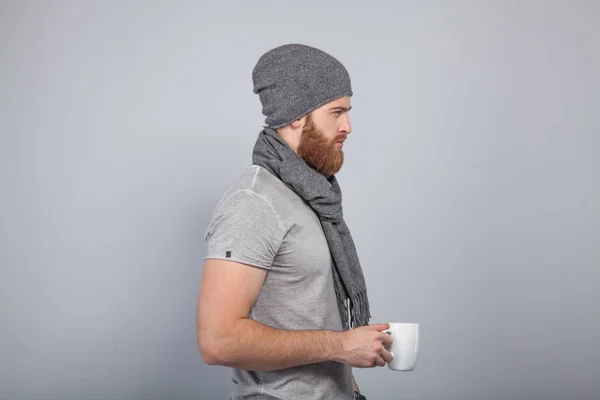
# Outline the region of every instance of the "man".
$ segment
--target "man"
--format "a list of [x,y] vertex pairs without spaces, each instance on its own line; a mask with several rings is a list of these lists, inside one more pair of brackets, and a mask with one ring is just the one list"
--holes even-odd
[[383,366],[393,358],[385,348],[391,344],[391,337],[382,331],[389,328],[388,324],[368,325],[369,311],[365,283],[351,235],[342,217],[341,194],[335,175],[342,167],[344,142],[351,131],[349,116],[352,92],[349,75],[344,66],[329,54],[309,46],[292,44],[273,49],[262,56],[253,71],[254,92],[259,95],[267,125],[260,133],[253,151],[253,163],[229,189],[217,205],[206,233],[207,251],[198,304],[198,344],[203,358],[208,364],[232,367],[235,386],[231,399],[343,399],[362,398],[353,379],[351,367]]

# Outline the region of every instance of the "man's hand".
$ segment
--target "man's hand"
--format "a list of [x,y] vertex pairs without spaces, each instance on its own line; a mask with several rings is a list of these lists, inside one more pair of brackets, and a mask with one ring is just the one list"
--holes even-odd
[[378,366],[384,366],[393,359],[392,354],[384,347],[392,344],[392,339],[390,335],[381,331],[389,329],[389,324],[376,324],[374,325],[355,328],[341,333],[341,343],[342,351],[333,355],[333,359],[346,364],[352,367],[367,368]]

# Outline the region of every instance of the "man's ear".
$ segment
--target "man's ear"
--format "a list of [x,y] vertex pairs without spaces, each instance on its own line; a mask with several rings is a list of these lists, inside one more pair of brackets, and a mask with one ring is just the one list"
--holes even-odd
[[305,117],[303,117],[299,119],[294,121],[290,124],[293,129],[298,129],[303,127],[305,119]]

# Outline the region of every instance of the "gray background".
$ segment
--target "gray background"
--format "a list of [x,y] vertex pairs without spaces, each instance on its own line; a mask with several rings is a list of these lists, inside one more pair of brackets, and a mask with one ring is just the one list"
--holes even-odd
[[373,320],[422,323],[422,351],[416,371],[398,374],[386,369],[355,370],[360,386],[370,399],[600,399],[600,313],[600,161],[600,2],[566,1],[488,1],[318,2],[26,1],[0,2],[0,269],[0,399],[225,399],[231,387],[227,368],[204,366],[195,344],[195,310],[204,252],[202,236],[215,203],[233,179],[250,161],[250,152],[263,121],[258,98],[252,93],[251,71],[260,54],[282,43],[301,42],[325,49],[343,61],[352,75],[354,90],[352,120],[354,129],[345,148],[347,162],[339,176],[344,192],[345,215],[355,237],[371,295]]

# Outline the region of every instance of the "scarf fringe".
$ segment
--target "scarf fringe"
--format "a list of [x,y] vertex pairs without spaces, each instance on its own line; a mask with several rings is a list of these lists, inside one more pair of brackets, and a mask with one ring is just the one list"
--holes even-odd
[[338,306],[342,320],[342,324],[345,330],[362,326],[367,326],[371,317],[370,308],[366,291],[356,293],[350,300],[349,306],[350,311],[344,300],[343,301],[338,295],[337,300]]
[[369,324],[370,315],[368,298],[366,291],[367,290],[356,293],[351,300],[351,321],[353,327],[365,326]]

